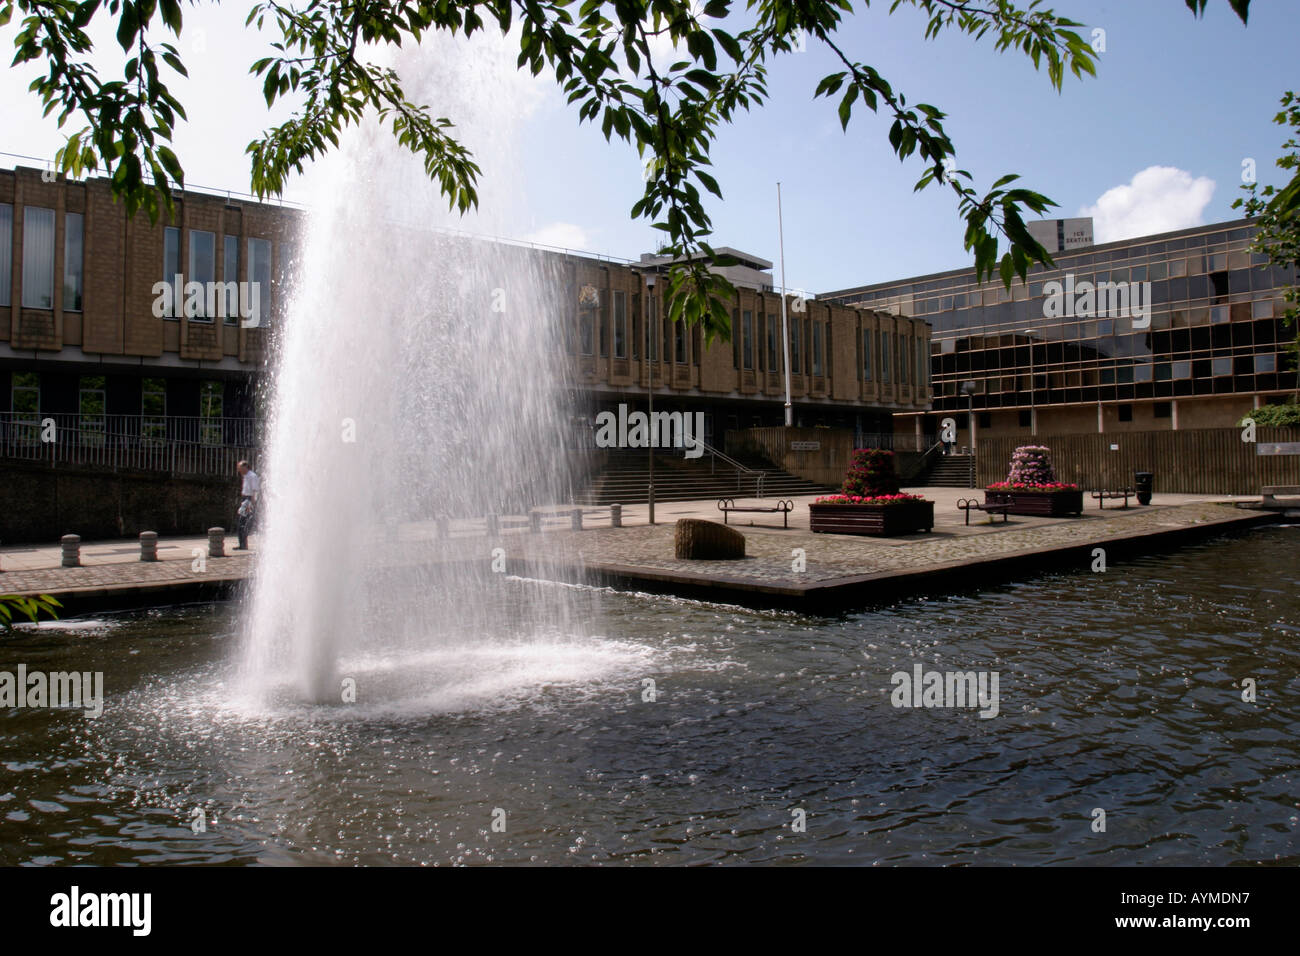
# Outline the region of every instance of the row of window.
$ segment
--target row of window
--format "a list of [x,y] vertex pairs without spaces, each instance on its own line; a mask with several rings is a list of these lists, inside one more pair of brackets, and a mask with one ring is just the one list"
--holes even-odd
[[[55,210],[39,207],[25,207],[23,224],[22,308],[52,309],[54,303],[56,215]],[[83,266],[83,216],[78,213],[65,213],[64,238],[63,309],[81,312],[84,283]],[[13,204],[0,203],[0,304],[8,306],[12,298]]]
[[[188,229],[188,270],[182,270],[180,228],[164,227],[162,279],[171,289],[170,301],[163,301],[162,314],[171,319],[185,314],[193,320],[210,322],[220,315],[230,325],[245,317],[263,325],[270,312],[272,261],[272,241],[253,237],[246,239],[248,292],[240,294],[240,242],[238,236],[222,236],[221,287],[215,286],[217,267],[217,235],[209,231]],[[48,311],[54,307],[56,212],[52,209],[26,205],[23,212],[21,307]],[[64,213],[63,310],[77,312],[83,309],[84,277],[84,220],[81,213]],[[0,305],[9,305],[12,295],[13,238],[13,204],[0,203]],[[198,281],[204,288],[204,295],[186,296],[185,283]],[[290,247],[282,243],[281,253],[282,273],[292,260]]]
[[[78,384],[78,427],[84,436],[104,433],[107,425],[105,376],[80,376]],[[167,403],[166,380],[159,378],[143,378],[141,382],[140,439],[161,440],[167,437]],[[11,407],[15,424],[31,428],[39,425],[41,418],[40,375],[34,372],[15,372],[11,378]],[[204,381],[199,383],[199,440],[206,445],[223,443],[224,385],[221,381]]]
[[[250,237],[246,241],[249,289],[256,289],[255,299],[250,292],[241,298],[238,286],[240,279],[240,237],[229,235],[222,236],[221,286],[216,295],[187,296],[184,285],[191,282],[199,283],[205,290],[216,282],[216,233],[188,228],[188,270],[181,272],[181,230],[176,227],[164,227],[162,281],[172,288],[170,301],[165,303],[161,313],[167,318],[179,318],[182,313],[193,321],[211,322],[220,317],[228,324],[236,324],[242,318],[253,320],[252,324],[263,325],[270,312],[271,299],[272,245],[270,240]],[[281,244],[282,266],[286,266],[292,257],[288,244]]]

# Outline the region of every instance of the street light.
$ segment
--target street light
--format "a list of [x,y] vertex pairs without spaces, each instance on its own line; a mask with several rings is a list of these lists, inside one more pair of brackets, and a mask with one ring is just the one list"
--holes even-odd
[[[651,359],[651,347],[655,316],[655,300],[653,294],[656,277],[655,273],[651,272],[644,275],[647,289],[646,330],[646,345],[644,353],[648,369],[647,392],[648,392],[649,430],[650,436],[654,435],[653,398],[653,371],[654,363]],[[648,522],[652,527],[655,523],[654,458],[653,442],[648,440],[647,445],[649,460],[648,483]]]
[[975,424],[973,410],[973,396],[977,389],[976,381],[968,380],[961,385],[961,392],[968,397],[968,433],[970,444],[970,466],[969,487],[973,489],[975,485],[975,457],[976,453],[975,430]]

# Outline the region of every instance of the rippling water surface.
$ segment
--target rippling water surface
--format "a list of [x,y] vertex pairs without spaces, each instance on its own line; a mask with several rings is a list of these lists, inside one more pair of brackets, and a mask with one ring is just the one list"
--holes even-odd
[[[234,614],[229,606],[177,609],[29,629],[0,642],[0,669],[104,671],[105,711],[97,720],[69,710],[0,710],[0,863],[473,864],[486,862],[952,864],[1160,864],[1299,863],[1300,527],[1276,527],[1090,573],[1054,574],[989,590],[912,600],[847,615],[817,617],[590,589],[580,596],[600,636],[519,641],[466,634],[464,641],[344,662],[356,685],[356,703],[255,709],[233,694]],[[987,720],[971,709],[896,709],[890,675],[918,663],[927,670],[998,671],[1000,713]],[[510,579],[483,600],[521,607],[547,585]],[[1257,681],[1257,701],[1242,701],[1244,678]],[[1093,832],[1095,808],[1106,810],[1106,832]],[[806,833],[792,828],[797,809],[806,813]]]

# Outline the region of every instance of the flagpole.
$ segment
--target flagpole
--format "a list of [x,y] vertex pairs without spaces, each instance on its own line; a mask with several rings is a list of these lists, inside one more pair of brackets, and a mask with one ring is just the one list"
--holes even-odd
[[784,421],[787,428],[793,425],[793,417],[791,395],[790,362],[790,340],[788,330],[786,292],[786,279],[784,259],[783,228],[783,221],[781,197],[781,183],[777,182],[778,200],[778,215],[781,280],[781,310],[785,387]]

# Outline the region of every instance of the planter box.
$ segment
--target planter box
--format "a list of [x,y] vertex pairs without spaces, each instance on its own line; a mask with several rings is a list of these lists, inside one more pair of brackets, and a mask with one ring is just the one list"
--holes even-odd
[[810,530],[815,533],[825,533],[888,536],[904,535],[917,531],[930,531],[934,523],[934,502],[926,500],[885,505],[861,504],[810,504]]
[[1083,490],[1077,490],[1043,491],[991,490],[985,491],[985,504],[1001,504],[1012,503],[1011,514],[1030,516],[1059,517],[1083,514]]

